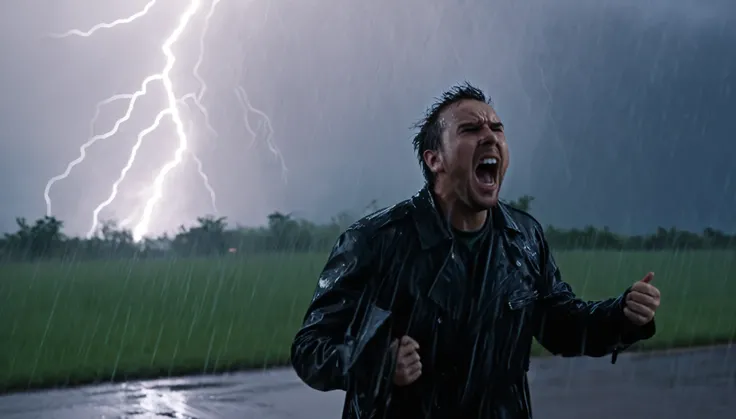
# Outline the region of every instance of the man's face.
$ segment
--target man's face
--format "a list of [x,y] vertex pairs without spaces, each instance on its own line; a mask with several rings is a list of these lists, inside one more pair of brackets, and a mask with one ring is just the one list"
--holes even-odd
[[425,152],[423,157],[426,163],[435,175],[435,182],[444,190],[453,193],[470,208],[479,211],[489,209],[497,204],[500,188],[509,163],[509,154],[502,123],[493,108],[484,102],[473,100],[462,100],[447,107],[440,115],[439,121],[443,129],[442,136],[442,149]]

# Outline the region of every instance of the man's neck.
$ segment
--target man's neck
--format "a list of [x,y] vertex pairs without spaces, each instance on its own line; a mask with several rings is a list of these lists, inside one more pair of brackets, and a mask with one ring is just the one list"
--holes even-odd
[[445,192],[442,188],[435,185],[433,189],[433,194],[441,213],[449,222],[451,226],[457,230],[469,232],[480,230],[484,225],[489,214],[488,210],[478,211],[470,208],[464,203],[456,197],[454,193]]

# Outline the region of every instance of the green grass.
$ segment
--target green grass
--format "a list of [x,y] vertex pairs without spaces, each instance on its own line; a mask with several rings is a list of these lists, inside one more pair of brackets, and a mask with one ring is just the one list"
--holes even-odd
[[[287,362],[291,340],[300,322],[325,259],[325,254],[276,254],[254,256],[248,259],[84,262],[72,264],[49,263],[0,265],[0,392],[13,390],[114,380],[198,373],[211,373],[244,368],[260,368]],[[658,335],[640,347],[692,346],[731,340],[736,334],[736,306],[732,303],[736,290],[736,255],[724,252],[650,253],[586,252],[561,252],[556,256],[565,278],[582,297],[593,299],[616,295],[651,269],[656,272],[655,284],[662,290],[663,304],[658,315]]]

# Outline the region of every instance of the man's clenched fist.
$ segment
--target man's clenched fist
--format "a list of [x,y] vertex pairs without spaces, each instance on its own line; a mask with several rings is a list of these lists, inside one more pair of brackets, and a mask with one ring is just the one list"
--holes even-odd
[[391,350],[397,353],[396,364],[396,368],[394,376],[394,384],[398,386],[406,386],[416,381],[421,376],[422,370],[422,366],[419,354],[418,355],[419,345],[415,340],[408,336],[404,336],[400,339],[394,340],[391,345]]
[[635,283],[626,297],[624,313],[629,320],[634,324],[638,326],[644,325],[653,320],[656,311],[660,304],[660,292],[651,282],[654,277],[654,273],[650,272],[641,280]]

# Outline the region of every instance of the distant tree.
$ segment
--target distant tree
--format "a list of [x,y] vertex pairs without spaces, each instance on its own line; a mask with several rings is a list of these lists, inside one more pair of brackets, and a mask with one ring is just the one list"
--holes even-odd
[[[345,211],[339,212],[327,224],[318,224],[294,217],[293,213],[275,211],[267,216],[267,225],[258,227],[237,226],[229,229],[226,217],[203,216],[196,219],[196,224],[189,228],[182,226],[172,238],[165,234],[156,238],[147,238],[136,244],[130,231],[120,227],[115,221],[103,221],[97,233],[91,238],[67,237],[62,233],[63,223],[54,217],[43,217],[31,223],[23,218],[16,218],[17,230],[0,238],[0,260],[30,260],[55,257],[66,258],[113,258],[185,256],[218,256],[233,252],[240,254],[282,251],[297,252],[314,251],[327,252],[338,236],[361,215]],[[736,251],[736,235],[708,227],[699,233],[670,228],[658,227],[652,234],[626,236],[614,233],[607,227],[585,226],[581,228],[563,229],[547,226],[545,232],[548,243],[555,249],[592,249],[649,251],[703,249],[728,249]],[[530,211],[534,197],[524,195],[508,203],[524,211]],[[362,212],[374,212],[378,209],[374,200]]]
[[342,211],[332,217],[331,222],[342,230],[347,229],[355,220],[354,215],[346,211]]
[[529,212],[531,209],[531,204],[534,200],[534,197],[528,195],[524,195],[515,200],[508,201],[509,205],[522,211]]
[[228,246],[226,239],[226,234],[227,224],[226,217],[216,217],[208,215],[203,217],[198,217],[197,220],[198,225],[189,229],[180,226],[180,232],[173,240],[172,246],[181,253],[188,255],[212,255],[223,254],[227,252]]
[[376,212],[379,208],[378,209],[378,204],[376,199],[373,199],[368,203],[364,209],[363,214],[366,215]]
[[291,214],[284,214],[277,211],[268,215],[268,227],[271,234],[271,248],[274,250],[285,250],[289,251],[304,250],[309,250],[311,246],[312,232],[317,226],[305,220],[296,220],[292,218]]
[[35,221],[33,225],[28,224],[27,219],[20,217],[15,219],[18,229],[15,233],[5,235],[6,246],[14,253],[21,257],[28,258],[35,258],[53,256],[55,252],[60,249],[64,237],[61,231],[64,223],[54,217],[46,216]]

